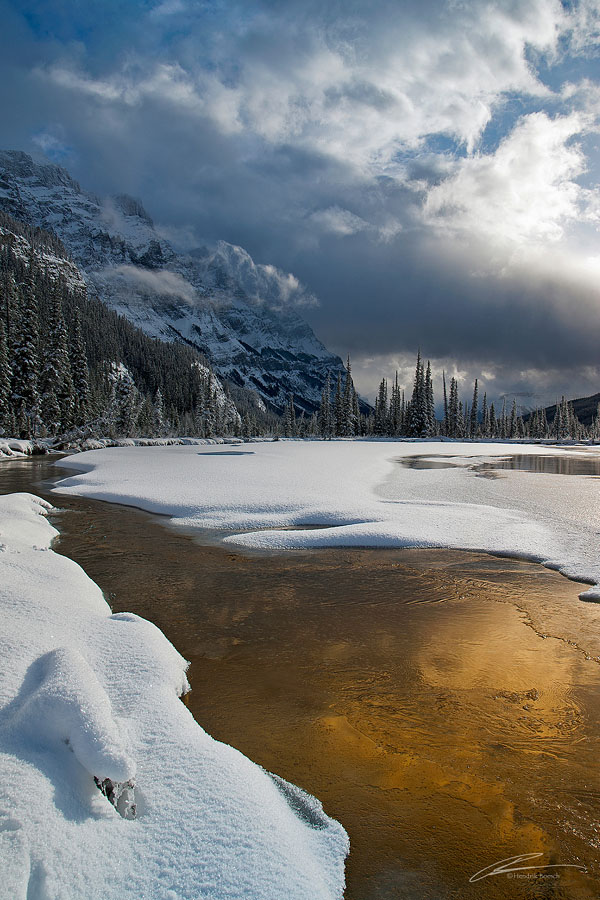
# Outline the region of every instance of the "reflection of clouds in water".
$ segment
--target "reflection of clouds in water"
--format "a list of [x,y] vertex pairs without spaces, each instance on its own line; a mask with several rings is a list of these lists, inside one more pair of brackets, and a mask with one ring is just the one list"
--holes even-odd
[[544,474],[555,474],[575,476],[600,476],[600,458],[591,455],[547,456],[528,454],[514,454],[516,455],[494,457],[483,462],[480,457],[430,456],[399,457],[395,461],[405,468],[422,469],[470,468],[475,474],[488,477],[493,475],[495,470],[504,469]]

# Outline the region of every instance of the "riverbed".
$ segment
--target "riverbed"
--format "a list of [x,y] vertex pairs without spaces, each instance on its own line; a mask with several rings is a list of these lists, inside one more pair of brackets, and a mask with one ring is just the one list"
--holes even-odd
[[[232,552],[167,527],[164,519],[127,507],[50,493],[47,484],[68,474],[46,458],[1,463],[0,492],[32,491],[61,508],[51,518],[62,534],[54,548],[77,561],[104,591],[114,611],[130,610],[154,621],[191,663],[189,708],[203,728],[264,766],[320,797],[328,813],[341,821],[351,837],[346,896],[351,900],[378,898],[515,897],[593,898],[599,895],[600,850],[599,699],[600,607],[578,601],[580,586],[534,564],[459,551],[325,550],[270,555]],[[533,862],[550,868],[470,880],[478,871],[510,856],[541,853]]]

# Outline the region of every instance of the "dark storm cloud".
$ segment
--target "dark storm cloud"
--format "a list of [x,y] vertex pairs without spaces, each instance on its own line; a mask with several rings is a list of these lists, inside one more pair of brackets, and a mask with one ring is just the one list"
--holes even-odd
[[[455,2],[227,2],[113,2],[78,4],[3,4],[0,67],[3,147],[45,151],[93,191],[136,193],[172,240],[186,246],[221,239],[244,246],[258,262],[271,263],[298,276],[322,303],[306,315],[331,349],[361,357],[403,355],[421,345],[431,357],[496,368],[508,382],[508,370],[560,370],[575,383],[576,371],[597,367],[599,263],[582,253],[583,242],[592,247],[599,212],[592,143],[600,95],[590,67],[583,84],[581,57],[576,60],[577,81],[567,88],[570,69],[560,47],[583,53],[598,33],[598,3],[586,0],[567,15],[558,0]],[[548,91],[552,68],[562,73]],[[545,80],[537,79],[535,59]]]

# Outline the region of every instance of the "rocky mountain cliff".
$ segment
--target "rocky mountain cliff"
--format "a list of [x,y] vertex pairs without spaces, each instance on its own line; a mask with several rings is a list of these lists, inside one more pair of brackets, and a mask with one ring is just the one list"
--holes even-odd
[[90,290],[149,335],[168,341],[182,341],[203,351],[220,375],[241,386],[253,388],[273,410],[282,411],[291,391],[297,407],[310,413],[318,407],[322,385],[328,371],[336,376],[344,364],[321,344],[296,309],[311,299],[292,275],[286,275],[274,267],[256,264],[245,250],[224,242],[188,253],[179,253],[162,236],[140,202],[124,194],[104,199],[83,190],[61,166],[37,161],[21,151],[4,151],[0,153],[0,208],[22,221],[57,233],[84,274]]

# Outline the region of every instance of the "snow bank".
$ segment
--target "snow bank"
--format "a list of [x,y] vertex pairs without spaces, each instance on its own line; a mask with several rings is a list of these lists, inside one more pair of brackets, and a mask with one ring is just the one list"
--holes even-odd
[[13,458],[21,458],[32,455],[37,446],[33,441],[8,438],[0,438],[0,460],[4,457]]
[[[582,599],[600,600],[600,562],[598,546],[600,479],[505,470],[495,479],[478,477],[471,467],[474,463],[514,454],[598,454],[592,447],[578,450],[528,444],[365,441],[302,442],[282,441],[225,451],[218,448],[200,452],[194,447],[109,450],[62,460],[62,465],[81,469],[86,473],[64,480],[55,490],[138,506],[172,516],[174,523],[201,529],[218,529],[237,532],[223,537],[229,543],[256,549],[294,549],[341,546],[386,547],[426,546],[485,551],[534,559],[595,587],[581,594]],[[399,465],[399,457],[434,457],[438,454],[451,457],[450,469],[412,469]],[[329,526],[320,530],[281,530],[305,525]]]
[[[317,800],[269,775],[231,747],[216,742],[197,725],[178,697],[187,689],[186,662],[154,625],[132,614],[112,614],[100,590],[76,564],[49,549],[56,531],[43,516],[50,505],[28,493],[0,497],[0,660],[0,897],[11,900],[138,900],[142,897],[169,900],[244,898],[260,900],[331,898],[342,897],[347,838],[341,826],[326,816]],[[115,800],[127,794],[126,808]]]
[[46,454],[54,452],[82,452],[110,447],[151,446],[236,444],[243,443],[241,439],[233,437],[217,438],[170,437],[158,438],[107,438],[99,437],[93,438],[66,440],[59,441],[50,438],[33,441],[10,438],[0,438],[0,458],[21,458],[37,454]]

